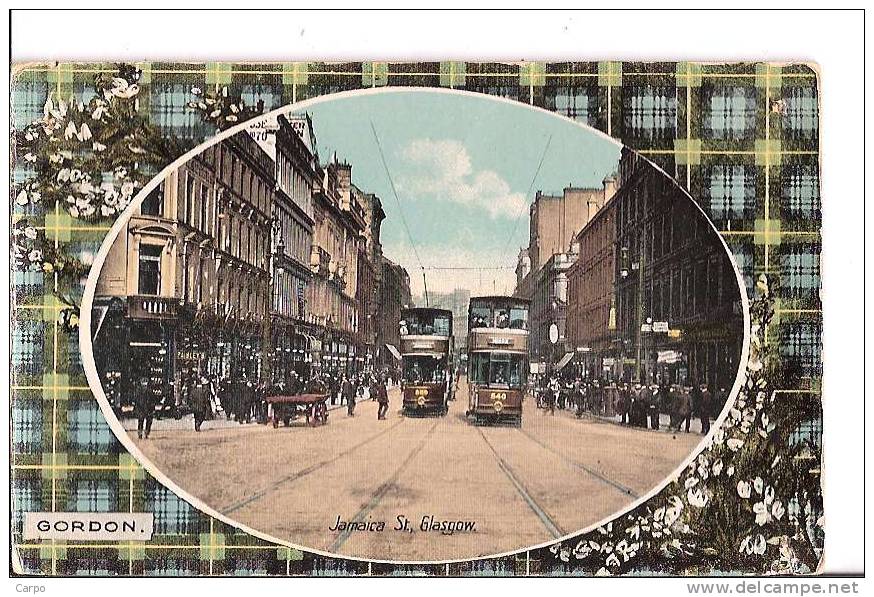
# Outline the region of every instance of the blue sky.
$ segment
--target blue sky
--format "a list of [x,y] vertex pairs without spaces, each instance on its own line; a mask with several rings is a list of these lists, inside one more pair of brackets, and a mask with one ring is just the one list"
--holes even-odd
[[[403,208],[417,252],[425,266],[457,266],[490,268],[496,265],[514,267],[519,247],[527,245],[528,207],[537,189],[557,193],[567,185],[600,187],[603,178],[617,169],[620,146],[586,129],[526,106],[465,95],[407,92],[352,97],[322,103],[305,110],[312,116],[321,162],[327,162],[333,153],[352,164],[353,182],[364,191],[378,194],[387,216],[381,232],[385,255],[405,266],[411,275],[414,294],[422,292],[420,269],[398,211]],[[513,269],[477,271],[428,271],[428,290],[451,290],[456,287],[468,287],[472,292],[513,291]],[[401,203],[395,199],[370,126],[374,125]],[[544,162],[532,186],[532,180],[548,142]]]

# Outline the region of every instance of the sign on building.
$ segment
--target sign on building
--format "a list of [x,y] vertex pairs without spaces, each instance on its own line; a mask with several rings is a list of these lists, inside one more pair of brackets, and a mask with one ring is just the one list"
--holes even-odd
[[276,157],[276,133],[279,128],[278,121],[274,118],[268,119],[261,119],[247,127],[247,132],[266,153],[275,161]]
[[657,321],[652,323],[652,331],[656,333],[667,333],[669,329],[668,322],[666,321]]

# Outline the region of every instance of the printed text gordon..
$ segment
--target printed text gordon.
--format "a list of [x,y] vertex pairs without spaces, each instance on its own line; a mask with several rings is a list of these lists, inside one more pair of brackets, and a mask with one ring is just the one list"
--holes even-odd
[[471,533],[476,532],[477,522],[468,520],[446,520],[430,515],[423,515],[416,523],[405,515],[401,514],[396,517],[392,526],[388,526],[385,520],[361,520],[345,521],[340,514],[329,528],[330,531],[363,532],[383,532],[387,530],[406,533],[423,532],[439,533],[445,535],[452,535],[456,533]]

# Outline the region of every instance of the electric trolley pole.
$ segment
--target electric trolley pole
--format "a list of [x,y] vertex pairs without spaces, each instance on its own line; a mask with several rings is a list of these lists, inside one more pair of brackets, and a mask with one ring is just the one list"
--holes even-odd
[[645,233],[641,239],[638,273],[637,312],[637,321],[636,334],[637,338],[636,355],[636,378],[639,383],[643,382],[641,375],[643,330],[642,331],[643,319],[643,292],[645,265]]

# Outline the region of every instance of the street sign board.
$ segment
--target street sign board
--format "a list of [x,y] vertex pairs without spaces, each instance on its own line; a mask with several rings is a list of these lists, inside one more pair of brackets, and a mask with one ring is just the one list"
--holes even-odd
[[641,325],[640,331],[643,332],[652,332],[653,328],[652,324],[646,323],[645,323]]
[[557,324],[551,323],[549,330],[549,340],[553,345],[557,343],[559,338],[559,332]]
[[667,321],[656,321],[652,323],[652,331],[658,333],[667,333],[669,328]]

